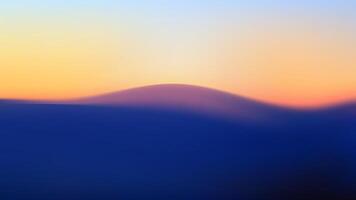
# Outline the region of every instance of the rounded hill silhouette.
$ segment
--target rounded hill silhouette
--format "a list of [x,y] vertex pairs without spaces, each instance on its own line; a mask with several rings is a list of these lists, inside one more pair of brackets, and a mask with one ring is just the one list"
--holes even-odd
[[244,97],[221,91],[204,87],[180,84],[161,84],[141,87],[95,96],[70,101],[70,103],[79,104],[121,106],[130,106],[152,108],[171,109],[176,110],[200,112],[227,116],[241,117],[251,119],[255,118],[256,119],[263,117],[270,117],[271,114],[277,113],[288,110],[288,109],[264,103]]

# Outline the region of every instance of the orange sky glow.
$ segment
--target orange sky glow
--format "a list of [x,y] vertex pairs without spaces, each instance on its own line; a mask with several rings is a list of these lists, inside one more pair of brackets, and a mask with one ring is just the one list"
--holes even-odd
[[80,23],[73,22],[69,17],[52,22],[34,16],[15,22],[10,20],[0,23],[0,98],[17,99],[61,99],[81,97],[146,85],[169,83],[179,83],[205,86],[273,103],[298,107],[318,106],[356,99],[356,41],[354,37],[355,29],[341,24],[333,26],[326,25],[317,20],[307,24],[302,20],[289,21],[275,20],[270,23],[263,19],[240,22],[213,23],[207,26],[195,27],[195,23],[174,26],[168,21],[170,25],[146,26],[131,25],[135,22],[116,22],[117,26],[113,26],[113,21],[82,13]]

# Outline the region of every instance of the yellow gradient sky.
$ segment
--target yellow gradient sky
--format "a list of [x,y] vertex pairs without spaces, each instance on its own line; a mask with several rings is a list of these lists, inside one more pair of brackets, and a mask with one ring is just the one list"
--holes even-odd
[[149,3],[139,0],[134,3],[119,3],[115,1],[106,0],[101,3],[90,1],[84,4],[55,1],[25,1],[17,0],[10,3],[0,3],[1,18],[0,23],[0,98],[33,99],[63,99],[92,95],[139,86],[166,83],[179,83],[206,86],[278,104],[301,107],[317,106],[356,99],[356,48],[355,27],[356,17],[350,11],[355,4],[343,5],[335,4],[325,5],[316,3],[312,5],[304,1],[287,4],[280,1],[266,1],[263,6],[261,1],[253,0],[250,4],[237,1],[222,1],[218,4],[211,1],[174,1],[167,3],[157,0],[153,0]]

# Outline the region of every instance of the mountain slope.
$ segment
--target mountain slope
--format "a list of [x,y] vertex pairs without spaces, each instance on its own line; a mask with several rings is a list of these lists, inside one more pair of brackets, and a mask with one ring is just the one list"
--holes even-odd
[[334,142],[334,138],[340,138],[343,132],[330,132],[329,127],[333,124],[324,124],[322,129],[310,122],[310,118],[300,119],[289,118],[287,123],[282,126],[277,124],[268,127],[245,123],[242,119],[232,122],[196,114],[192,112],[178,112],[147,108],[94,106],[90,105],[8,104],[0,104],[0,158],[1,162],[0,171],[0,199],[23,200],[31,199],[42,200],[53,199],[58,200],[141,199],[210,200],[227,199],[298,200],[296,197],[338,200],[342,198],[330,197],[340,189],[340,179],[349,172],[339,169],[338,158],[340,144]]
[[[324,109],[309,111],[292,111],[213,90],[196,87],[176,85],[146,87],[97,97],[65,102],[61,104],[17,101],[0,101],[0,199],[13,200],[64,200],[134,199],[181,200],[233,200],[238,199],[287,200],[313,199],[334,200],[355,199],[356,171],[356,130],[354,114],[355,104],[350,104]],[[263,126],[258,122],[250,119],[263,119]]]

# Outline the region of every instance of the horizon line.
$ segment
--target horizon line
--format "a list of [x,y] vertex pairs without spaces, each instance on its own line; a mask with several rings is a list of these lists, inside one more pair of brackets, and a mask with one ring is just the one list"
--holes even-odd
[[168,86],[172,86],[191,87],[214,91],[223,93],[237,97],[242,98],[262,104],[283,108],[297,110],[315,110],[324,109],[346,105],[352,104],[356,104],[356,98],[351,98],[343,100],[336,101],[329,103],[321,103],[317,105],[294,105],[286,103],[281,103],[275,102],[271,100],[265,100],[258,98],[238,94],[228,91],[212,87],[208,87],[206,86],[171,82],[173,83],[165,83],[151,84],[139,86],[131,87],[119,90],[114,90],[106,92],[103,92],[95,94],[76,97],[70,98],[8,98],[4,98],[0,97],[0,102],[6,101],[7,102],[20,102],[43,103],[56,103],[73,101],[88,98],[92,98],[97,97],[119,93],[132,90],[148,88],[153,87]]

